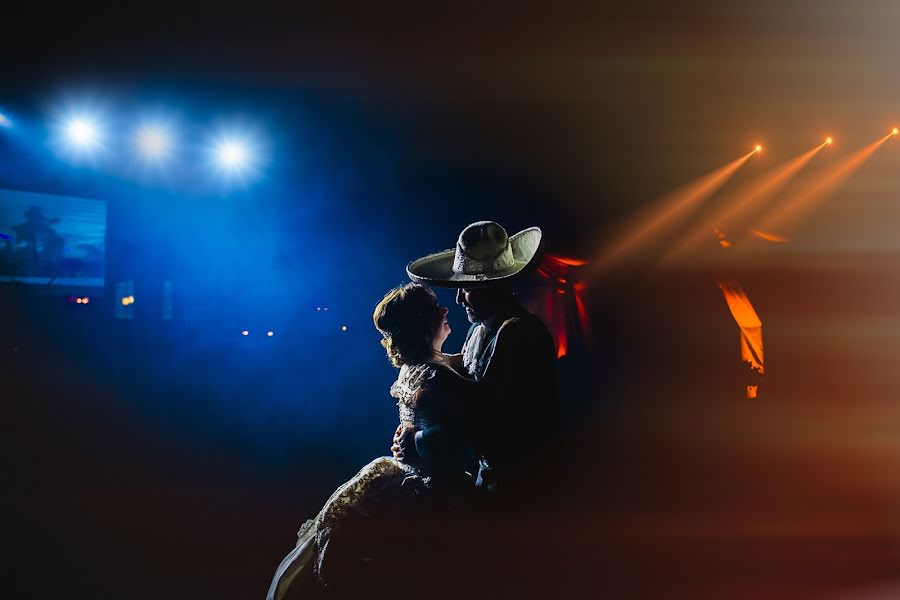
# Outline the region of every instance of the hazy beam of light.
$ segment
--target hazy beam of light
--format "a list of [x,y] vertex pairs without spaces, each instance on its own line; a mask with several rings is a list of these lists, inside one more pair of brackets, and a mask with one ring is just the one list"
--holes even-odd
[[595,269],[607,268],[631,256],[643,247],[660,241],[660,236],[688,217],[693,209],[720,189],[749,158],[758,152],[754,150],[661,198],[639,214],[624,231],[601,251],[597,259],[593,264]]
[[740,225],[742,219],[746,219],[749,212],[774,196],[823,148],[827,145],[827,141],[794,158],[757,178],[722,202],[722,207],[685,233],[672,249],[665,257],[664,262],[674,261],[684,257],[705,241],[709,240],[717,227],[726,226],[733,230]]
[[797,226],[804,218],[809,216],[833,192],[861,167],[866,161],[891,135],[888,135],[857,151],[832,168],[822,177],[801,190],[787,203],[773,208],[762,218],[758,229],[769,232],[776,231],[780,233]]

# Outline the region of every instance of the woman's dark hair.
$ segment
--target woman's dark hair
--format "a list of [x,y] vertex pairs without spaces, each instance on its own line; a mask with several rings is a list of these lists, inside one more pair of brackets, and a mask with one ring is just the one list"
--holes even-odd
[[389,291],[374,309],[373,322],[384,337],[381,343],[393,365],[399,367],[405,364],[416,364],[424,362],[432,358],[434,353],[432,343],[442,315],[434,292],[428,287],[418,284],[410,283],[395,288]]

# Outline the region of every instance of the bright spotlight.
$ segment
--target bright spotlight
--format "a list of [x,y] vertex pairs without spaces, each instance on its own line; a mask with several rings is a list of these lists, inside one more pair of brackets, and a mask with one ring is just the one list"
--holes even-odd
[[171,140],[168,131],[163,127],[156,125],[148,125],[143,127],[138,131],[136,143],[138,148],[142,155],[149,159],[160,159],[166,156],[169,152],[171,148]]
[[232,124],[215,133],[210,142],[208,150],[208,161],[212,169],[218,173],[219,178],[230,183],[237,183],[245,185],[259,178],[268,160],[266,145],[253,126],[242,124]]
[[94,121],[85,117],[78,117],[72,119],[66,124],[65,129],[66,136],[70,144],[77,148],[87,149],[95,146],[99,143],[100,139],[98,128]]
[[228,172],[238,173],[247,169],[251,166],[250,153],[248,146],[241,140],[233,138],[228,138],[223,140],[216,146],[215,151],[216,158],[221,168]]
[[0,114],[0,127],[7,128],[7,129],[12,128],[13,124],[11,120],[5,114],[1,113]]
[[268,337],[272,337],[274,334],[274,332],[272,331],[268,331],[267,334]]
[[825,141],[826,146],[827,145],[831,145],[833,142],[833,138],[831,137],[827,137]]
[[109,157],[107,151],[106,110],[99,101],[85,99],[69,106],[55,110],[52,119],[53,136],[51,142],[56,154],[61,158],[78,163],[95,165]]
[[754,152],[759,153],[761,153],[763,149],[761,145],[757,144],[754,148]]
[[249,336],[249,333],[251,333],[247,330],[242,330],[241,333],[242,336]]
[[898,135],[899,132],[900,134],[900,129],[899,129],[896,127],[894,127],[891,132],[892,135]]

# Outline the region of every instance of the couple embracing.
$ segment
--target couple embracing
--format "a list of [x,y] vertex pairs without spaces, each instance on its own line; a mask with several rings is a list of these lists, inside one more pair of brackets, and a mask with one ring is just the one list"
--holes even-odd
[[[398,585],[427,586],[438,595],[455,596],[478,586],[481,570],[496,572],[491,563],[515,562],[514,539],[500,523],[522,524],[513,516],[543,491],[537,475],[558,431],[558,410],[555,399],[554,348],[548,329],[516,300],[511,285],[539,264],[543,243],[540,229],[532,227],[510,237],[498,223],[484,221],[471,224],[462,231],[455,248],[417,259],[406,267],[412,282],[389,291],[375,309],[373,319],[389,358],[400,373],[390,392],[397,402],[400,423],[393,439],[392,456],[375,459],[334,492],[317,516],[301,526],[296,547],[279,565],[266,599],[393,595]],[[443,345],[450,333],[446,307],[441,307],[429,286],[456,288],[456,302],[464,307],[471,325],[460,354],[445,354]],[[479,464],[477,478],[465,471],[474,456]]]

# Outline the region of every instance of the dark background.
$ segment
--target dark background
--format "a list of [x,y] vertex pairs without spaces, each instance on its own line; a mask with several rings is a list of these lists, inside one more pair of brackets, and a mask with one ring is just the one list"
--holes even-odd
[[[107,294],[80,308],[34,289],[7,286],[0,290],[6,526],[13,556],[4,579],[14,597],[260,598],[300,524],[361,465],[386,452],[397,417],[387,391],[395,373],[384,358],[368,315],[385,290],[403,281],[409,259],[451,246],[465,224],[488,217],[514,231],[540,224],[550,254],[594,260],[631,215],[672,190],[764,144],[766,150],[735,175],[739,184],[833,136],[842,154],[876,140],[897,122],[900,13],[890,4],[680,3],[676,10],[641,2],[545,8],[454,6],[442,12],[423,6],[297,5],[292,8],[158,5],[115,10],[87,6],[3,11],[1,108],[17,126],[0,134],[0,186],[7,188],[99,198],[108,201]],[[642,598],[877,598],[896,590],[900,492],[896,360],[899,356],[896,202],[900,188],[896,141],[889,141],[787,244],[748,264],[697,261],[662,270],[643,263],[588,277],[589,341],[561,361],[568,446],[558,482],[567,506],[534,525],[533,545],[548,555],[548,576],[566,593]],[[176,107],[186,147],[221,115],[258,123],[268,156],[259,180],[229,189],[207,184],[189,151],[164,181],[133,172],[115,148],[93,166],[70,166],[48,151],[46,124],[66,98],[102,102],[122,127],[145,105]],[[756,400],[745,399],[737,330],[715,282],[723,276],[739,279],[764,322],[768,377]],[[135,321],[113,321],[112,283],[136,280]],[[160,320],[161,284],[175,285],[175,320]],[[465,322],[456,310],[448,350],[460,345]],[[804,177],[820,177],[836,159],[824,155]],[[277,335],[240,337],[243,328]]]

